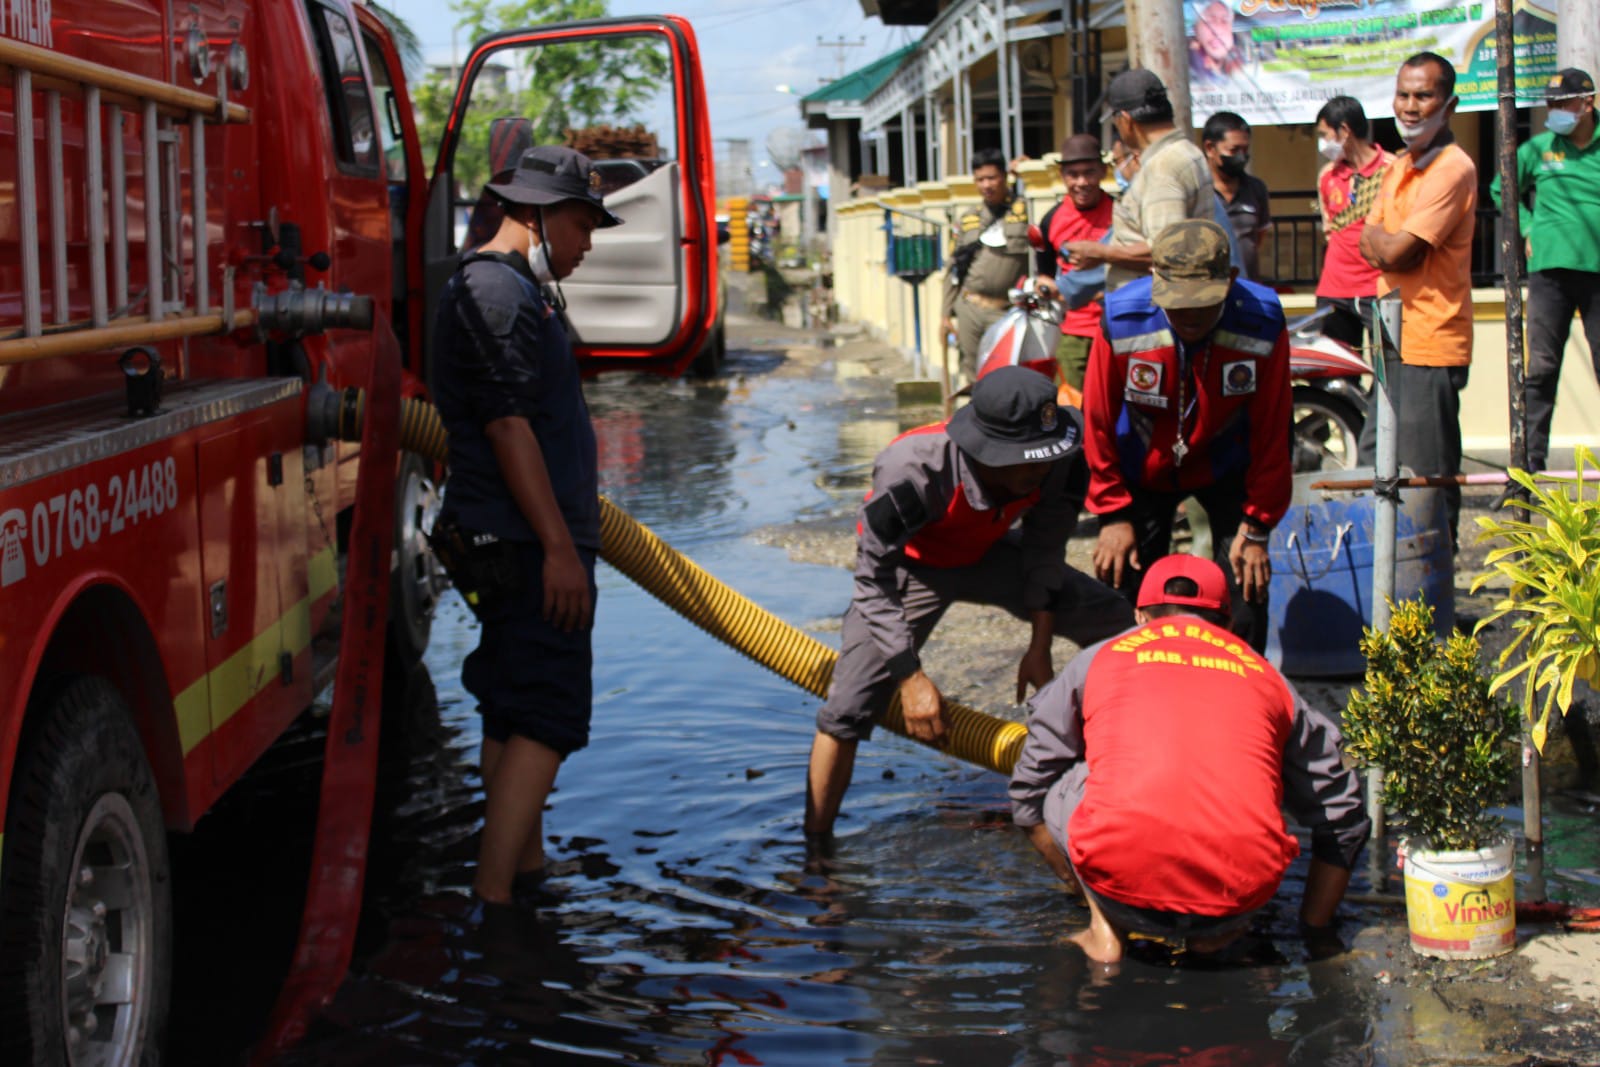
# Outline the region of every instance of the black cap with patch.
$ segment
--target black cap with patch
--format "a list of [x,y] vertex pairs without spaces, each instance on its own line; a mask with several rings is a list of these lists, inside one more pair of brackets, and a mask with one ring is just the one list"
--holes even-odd
[[1578,97],[1591,96],[1595,94],[1595,84],[1593,78],[1586,72],[1577,68],[1564,68],[1551,77],[1546,88],[1546,101],[1562,101]]
[[1082,432],[1081,414],[1075,408],[1057,406],[1055,384],[1036,371],[1023,366],[1001,367],[981,377],[973,386],[970,403],[955,413],[946,425],[946,433],[963,452],[976,461],[990,467],[1006,467],[1028,463],[1053,462],[1071,457],[1081,448]]

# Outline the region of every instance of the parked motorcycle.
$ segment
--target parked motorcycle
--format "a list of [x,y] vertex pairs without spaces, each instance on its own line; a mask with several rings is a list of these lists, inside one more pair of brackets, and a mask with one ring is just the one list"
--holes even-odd
[[[977,377],[981,377],[999,366],[1012,365],[1028,366],[1055,381],[1058,375],[1054,352],[1060,337],[1060,325],[1064,311],[1061,303],[1038,291],[1031,277],[1009,292],[1010,308],[982,334],[977,357]],[[1081,394],[1070,400],[1074,406],[1081,406]]]
[[1344,469],[1356,466],[1359,436],[1370,408],[1371,367],[1360,352],[1322,333],[1321,324],[1332,311],[1325,308],[1288,322],[1292,383],[1294,472]]

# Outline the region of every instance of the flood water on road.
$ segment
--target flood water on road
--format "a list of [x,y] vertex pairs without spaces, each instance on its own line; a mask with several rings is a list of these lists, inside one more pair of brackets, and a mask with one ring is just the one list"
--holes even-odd
[[[807,856],[800,830],[803,776],[818,701],[701,633],[603,565],[595,641],[595,713],[591,744],[564,766],[546,820],[552,874],[538,899],[516,913],[476,906],[468,895],[482,800],[476,768],[479,721],[459,681],[459,662],[477,641],[469,615],[452,596],[441,609],[423,677],[413,678],[406,752],[380,806],[378,837],[357,959],[348,982],[288,1064],[553,1064],[614,1061],[659,1064],[1344,1064],[1391,1063],[1397,1035],[1431,1025],[1464,1050],[1488,1045],[1483,1019],[1398,1000],[1356,957],[1311,962],[1293,921],[1306,861],[1299,861],[1253,934],[1221,963],[1200,967],[1143,945],[1115,976],[1097,972],[1063,938],[1084,919],[1010,825],[1004,780],[883,733],[863,747],[832,856]],[[607,378],[588,386],[602,447],[603,492],[750,598],[834,644],[851,581],[842,569],[798,564],[749,536],[761,527],[831,517],[848,524],[875,450],[900,423],[882,387],[784,364],[779,344],[731,352],[728,372],[711,384]],[[1391,910],[1350,908],[1344,936],[1370,957],[1403,921]],[[1576,877],[1600,880],[1594,855]]]

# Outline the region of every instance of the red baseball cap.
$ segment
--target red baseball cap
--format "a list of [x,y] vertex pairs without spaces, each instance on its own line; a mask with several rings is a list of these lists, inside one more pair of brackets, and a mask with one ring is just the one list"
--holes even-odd
[[[1212,559],[1186,554],[1173,554],[1161,558],[1145,572],[1140,589],[1137,606],[1141,609],[1164,604],[1188,606],[1216,611],[1226,614],[1230,614],[1231,600],[1225,574]],[[1166,592],[1165,587],[1170,580],[1181,577],[1193,581],[1198,591],[1193,595],[1179,595]]]

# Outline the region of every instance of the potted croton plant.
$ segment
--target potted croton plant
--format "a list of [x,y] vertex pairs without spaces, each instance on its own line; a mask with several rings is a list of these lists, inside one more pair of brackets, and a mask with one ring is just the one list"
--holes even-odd
[[1364,690],[1352,694],[1344,716],[1345,751],[1360,765],[1382,768],[1381,802],[1403,829],[1400,850],[1404,865],[1407,911],[1412,946],[1419,954],[1447,958],[1481,958],[1510,951],[1516,942],[1512,842],[1492,808],[1502,803],[1516,770],[1517,714],[1507,701],[1491,692],[1491,683],[1479,666],[1478,640],[1458,633],[1442,644],[1434,638],[1432,609],[1420,598],[1395,605],[1387,634],[1368,628],[1360,646],[1367,662]]

